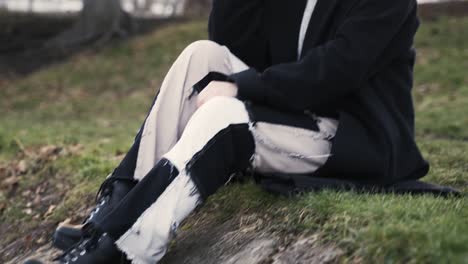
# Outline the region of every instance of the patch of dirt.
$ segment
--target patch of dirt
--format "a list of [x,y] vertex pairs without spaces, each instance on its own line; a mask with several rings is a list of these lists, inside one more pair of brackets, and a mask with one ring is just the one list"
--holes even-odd
[[273,260],[272,264],[288,264],[292,263],[301,264],[311,264],[328,263],[332,263],[341,257],[344,253],[343,251],[331,245],[320,245],[318,235],[314,235],[306,237],[298,238],[293,244],[282,250],[273,256],[272,259]]
[[56,257],[60,255],[60,251],[54,248],[50,245],[45,245],[35,250],[35,252],[27,257],[21,256],[17,256],[12,259],[5,264],[20,264],[25,262],[26,260],[31,259],[41,260],[44,264],[52,264],[53,262],[52,260]]
[[267,221],[256,215],[242,216],[238,215],[220,224],[200,219],[194,225],[190,225],[197,217],[192,218],[188,224],[190,228],[179,233],[168,253],[163,259],[161,263],[166,264],[176,264],[180,263],[189,264],[217,264],[221,263],[228,264],[260,264],[273,263],[278,264],[301,263],[334,263],[345,253],[333,245],[323,245],[319,243],[319,235],[305,236],[290,234],[286,235],[269,230]]
[[[167,264],[174,263],[181,263],[192,264],[197,263],[216,264],[226,260],[235,255],[256,239],[267,239],[269,235],[259,228],[260,220],[254,220],[245,224],[241,224],[240,217],[234,217],[222,223],[216,223],[206,219],[202,216],[196,215],[188,223],[189,228],[185,230],[180,230],[168,253],[161,263]],[[192,226],[191,221],[196,221]],[[251,219],[257,218],[254,215]]]
[[[65,147],[50,145],[37,148],[24,149],[19,142],[21,151],[13,161],[0,164],[0,190],[2,198],[0,202],[0,233],[2,237],[0,241],[0,263],[46,244],[49,242],[51,232],[58,223],[49,219],[56,207],[61,201],[63,196],[69,189],[64,179],[51,166],[56,159],[62,156],[75,154],[81,150],[81,145]],[[37,175],[47,175],[47,177],[37,177]]]
[[[235,216],[222,223],[217,223],[208,219],[198,218],[194,215],[179,232],[169,251],[160,263],[165,264],[263,264],[271,263],[276,264],[288,264],[293,263],[302,264],[335,263],[343,256],[344,252],[333,245],[320,245],[318,235],[304,236],[285,235],[269,231],[267,225],[262,219],[255,215],[245,216]],[[60,253],[47,244],[40,248],[31,256],[15,258],[6,264],[22,263],[27,259],[38,259],[46,263],[52,263],[52,259]],[[246,223],[245,218],[249,218]]]

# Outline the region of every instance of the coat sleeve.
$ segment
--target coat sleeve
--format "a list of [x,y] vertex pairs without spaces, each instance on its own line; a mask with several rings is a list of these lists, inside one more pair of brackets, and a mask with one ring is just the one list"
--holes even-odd
[[263,22],[264,20],[264,0],[214,0],[213,3],[209,21],[209,39],[227,47],[231,50],[230,51],[251,67],[260,70],[265,70],[267,63],[267,54],[266,27]]
[[[316,112],[333,110],[340,99],[359,89],[369,78],[379,58],[396,36],[401,37],[399,33],[405,23],[416,7],[415,0],[394,0],[390,1],[374,0],[361,0],[350,12],[348,17],[338,29],[334,38],[326,43],[308,50],[305,56],[297,62],[275,65],[262,72],[251,69],[229,76],[239,87],[239,98],[260,104],[267,105],[280,109],[296,111],[311,110]],[[405,38],[413,38],[414,32],[406,34]]]

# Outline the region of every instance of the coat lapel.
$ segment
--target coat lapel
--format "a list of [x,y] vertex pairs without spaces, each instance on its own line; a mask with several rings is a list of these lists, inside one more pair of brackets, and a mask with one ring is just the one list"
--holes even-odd
[[302,53],[301,58],[307,53],[307,49],[318,45],[324,40],[322,40],[324,33],[330,30],[331,15],[333,16],[335,8],[337,7],[339,0],[318,0],[316,7],[311,18],[307,33],[304,42],[304,48]]

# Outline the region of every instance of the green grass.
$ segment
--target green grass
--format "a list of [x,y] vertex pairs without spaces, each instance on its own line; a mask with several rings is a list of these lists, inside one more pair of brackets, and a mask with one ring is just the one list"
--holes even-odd
[[417,120],[418,136],[431,136],[437,138],[447,138],[468,141],[468,119],[467,115],[468,97],[468,23],[466,19],[453,19],[442,19],[435,23],[423,24],[416,41],[419,57],[415,78],[416,82],[415,95],[417,102],[416,108],[418,116]]
[[[0,101],[0,164],[11,165],[21,158],[38,165],[21,175],[15,191],[0,189],[0,203],[5,205],[0,221],[4,227],[22,228],[23,232],[9,232],[0,242],[2,246],[13,240],[25,235],[41,221],[53,223],[74,215],[84,204],[89,204],[99,184],[118,162],[121,154],[129,147],[164,74],[179,52],[190,42],[206,37],[204,20],[165,27],[152,34],[106,48],[98,52],[89,52],[75,56],[68,62],[50,67],[23,79],[3,80]],[[270,195],[251,184],[234,184],[224,188],[209,200],[200,213],[219,222],[238,214],[254,214],[266,220],[269,229],[285,233],[320,233],[323,242],[335,244],[346,252],[341,262],[388,263],[468,263],[468,198],[441,198],[430,196],[416,196],[376,195],[326,191],[289,199]],[[424,22],[416,40],[419,55],[415,76],[415,106],[417,113],[417,139],[422,151],[433,166],[426,180],[459,188],[466,194],[468,190],[468,61],[468,18],[444,18],[437,21]],[[38,207],[32,215],[23,212],[29,199],[18,194],[46,183],[49,191],[61,191],[60,197],[52,202],[58,206],[51,215],[43,217],[46,208]],[[37,153],[41,146],[56,145],[67,149],[77,143],[83,146],[81,151],[66,153],[45,163],[24,153]],[[37,210],[40,214],[39,220],[33,218]]]

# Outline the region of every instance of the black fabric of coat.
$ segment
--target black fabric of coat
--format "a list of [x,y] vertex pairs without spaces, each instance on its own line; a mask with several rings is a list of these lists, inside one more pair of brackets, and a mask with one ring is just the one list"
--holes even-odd
[[299,59],[297,53],[300,26],[307,0],[284,1],[280,0],[214,0],[209,22],[209,35],[211,40],[226,46],[237,56],[252,68],[226,77],[238,85],[240,99],[249,102],[255,121],[266,121],[309,128],[315,124],[313,118],[303,118],[308,113],[339,119],[339,127],[333,142],[332,155],[323,167],[309,177],[324,178],[367,186],[392,186],[397,183],[420,179],[428,173],[429,165],[421,155],[414,138],[414,112],[411,92],[413,84],[413,69],[415,61],[415,52],[413,48],[413,39],[419,25],[417,14],[417,4],[415,0],[319,0],[313,13],[305,39],[302,53]]

